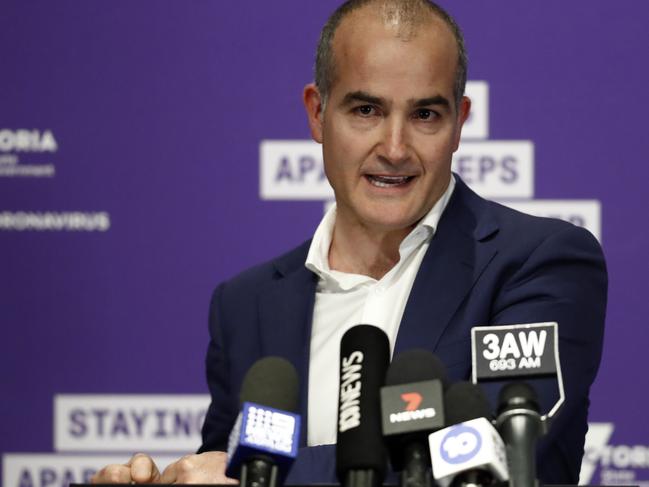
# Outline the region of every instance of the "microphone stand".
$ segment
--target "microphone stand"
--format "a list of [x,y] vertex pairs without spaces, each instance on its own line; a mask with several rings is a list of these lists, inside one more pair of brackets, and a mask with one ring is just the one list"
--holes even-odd
[[409,444],[405,447],[405,457],[406,459],[404,467],[400,475],[400,487],[433,487],[432,478],[429,465],[430,456],[429,455],[428,447],[419,441],[416,441]]

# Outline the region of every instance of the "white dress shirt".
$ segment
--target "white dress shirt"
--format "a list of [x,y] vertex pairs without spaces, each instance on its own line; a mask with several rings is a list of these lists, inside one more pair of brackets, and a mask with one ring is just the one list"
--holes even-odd
[[314,235],[305,264],[307,268],[319,276],[316,292],[310,346],[307,441],[308,446],[336,443],[336,432],[339,379],[339,348],[342,337],[348,329],[358,324],[369,324],[381,328],[388,336],[392,354],[403,312],[417,272],[441,217],[455,186],[455,181],[452,176],[448,188],[429,212],[402,241],[399,248],[400,261],[379,280],[363,275],[346,273],[330,269],[328,257],[336,216],[336,205],[332,206],[323,218]]

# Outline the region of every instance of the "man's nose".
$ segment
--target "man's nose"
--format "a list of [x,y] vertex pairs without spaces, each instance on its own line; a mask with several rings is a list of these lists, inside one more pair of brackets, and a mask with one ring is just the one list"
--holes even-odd
[[379,155],[392,164],[397,164],[403,162],[409,158],[409,144],[406,124],[395,117],[393,120],[387,119],[384,128],[382,136],[381,150]]

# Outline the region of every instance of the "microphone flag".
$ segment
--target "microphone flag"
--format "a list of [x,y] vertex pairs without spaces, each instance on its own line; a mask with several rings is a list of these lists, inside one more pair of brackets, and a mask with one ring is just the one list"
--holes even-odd
[[429,435],[429,445],[434,478],[441,487],[448,487],[457,476],[468,471],[480,471],[489,472],[493,478],[499,481],[506,481],[508,477],[507,461],[504,444],[499,434],[487,418],[482,417],[454,425],[435,432]]
[[245,402],[235,424],[229,439],[228,450],[229,463],[226,473],[228,477],[239,477],[241,468],[246,459],[258,455],[267,455],[276,463],[280,472],[287,472],[297,456],[299,440],[300,424],[300,415],[249,402]]

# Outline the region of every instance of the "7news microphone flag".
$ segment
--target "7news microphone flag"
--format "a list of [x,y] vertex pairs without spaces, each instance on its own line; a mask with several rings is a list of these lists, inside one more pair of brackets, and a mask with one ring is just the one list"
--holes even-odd
[[388,449],[392,466],[395,471],[400,473],[400,486],[405,487],[426,487],[432,485],[432,477],[430,471],[430,457],[428,449],[428,434],[443,427],[445,423],[444,414],[443,392],[446,386],[446,369],[440,360],[428,350],[410,350],[399,355],[394,359],[387,372],[386,386],[381,389],[381,401],[383,433]]

